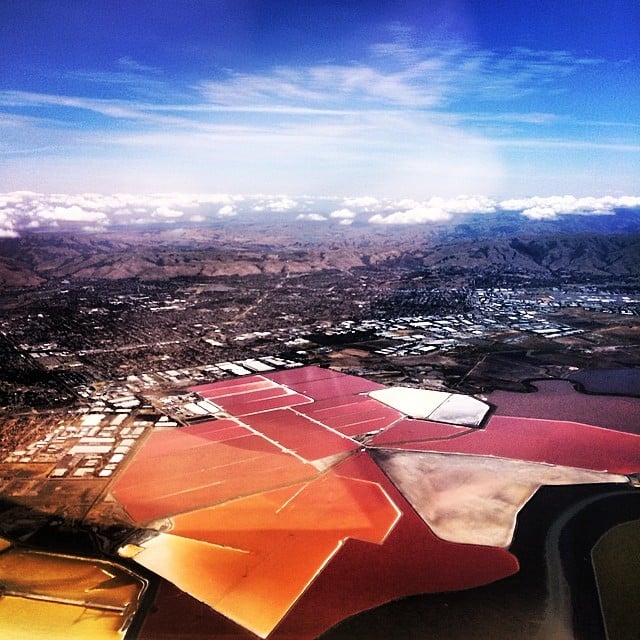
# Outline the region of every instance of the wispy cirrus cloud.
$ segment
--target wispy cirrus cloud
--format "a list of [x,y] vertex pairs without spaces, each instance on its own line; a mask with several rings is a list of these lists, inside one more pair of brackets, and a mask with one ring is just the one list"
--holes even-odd
[[[423,199],[435,193],[453,196],[459,192],[504,192],[511,179],[505,156],[529,149],[556,157],[560,150],[637,153],[640,148],[628,135],[618,140],[575,136],[566,126],[579,118],[533,107],[523,98],[567,91],[566,80],[603,64],[602,60],[575,55],[567,51],[536,51],[528,48],[486,49],[457,40],[417,46],[409,30],[396,30],[394,41],[375,44],[359,59],[350,62],[276,66],[260,70],[220,70],[196,80],[170,78],[158,68],[124,55],[109,70],[68,72],[76,79],[85,81],[83,92],[57,94],[13,89],[0,92],[0,112],[13,123],[14,132],[0,151],[28,156],[41,171],[28,170],[26,163],[16,163],[13,168],[0,168],[0,186],[9,185],[11,176],[21,172],[21,184],[28,186],[27,177],[50,175],[50,168],[60,158],[76,169],[56,178],[63,188],[71,190],[75,182],[94,185],[101,174],[107,190],[130,189],[131,176],[139,174],[141,184],[181,189],[245,191],[273,190],[291,193],[371,193],[371,184],[379,197],[406,195]],[[49,188],[44,177],[32,187]]]
[[119,67],[130,72],[141,74],[148,74],[159,75],[163,72],[159,67],[142,63],[129,56],[121,56],[116,62]]
[[304,67],[280,67],[258,74],[235,74],[213,81],[204,81],[198,86],[205,99],[216,105],[240,105],[259,108],[293,105],[305,106],[311,110],[314,105],[359,107],[412,108],[420,109],[441,107],[470,96],[490,101],[505,100],[511,101],[525,94],[541,92],[584,67],[600,64],[601,60],[576,57],[566,51],[538,51],[522,48],[501,52],[486,50],[462,44],[422,49],[404,45],[399,49],[392,44],[375,47],[376,59],[367,63],[353,63],[349,65],[319,65]]
[[[115,117],[138,117],[155,111],[191,113],[225,111],[297,113],[303,115],[352,113],[367,109],[424,109],[440,107],[471,96],[492,100],[513,100],[524,93],[540,92],[583,67],[600,64],[601,60],[576,57],[567,51],[535,51],[521,47],[499,52],[456,43],[424,48],[403,45],[399,51],[394,42],[371,47],[376,54],[371,59],[343,64],[328,64],[301,66],[279,66],[257,73],[229,71],[219,73],[217,79],[202,79],[199,83],[184,85],[162,78],[161,70],[124,56],[117,61],[117,69],[110,71],[75,70],[67,73],[90,81],[114,85],[114,91],[121,84],[143,84],[149,80],[165,90],[165,100],[146,103],[133,99],[104,99],[20,91],[0,91],[1,105],[56,105],[92,110]],[[554,114],[533,114],[529,116],[534,122],[548,121]],[[171,100],[183,96],[182,103]]]
[[233,105],[253,106],[257,108],[278,107],[305,107],[311,111],[315,107],[353,110],[370,107],[432,107],[440,101],[440,89],[431,85],[421,85],[413,81],[412,74],[388,72],[363,64],[348,65],[326,65],[303,68],[277,68],[265,74],[233,74],[221,80],[203,82],[199,87],[205,100],[214,105],[226,106]]
[[[103,99],[70,95],[57,95],[20,91],[5,91],[0,93],[0,106],[8,107],[53,108],[62,108],[76,110],[80,112],[92,112],[115,120],[141,121],[158,126],[173,126],[190,125],[188,120],[157,113],[142,102],[123,99]],[[54,120],[55,112],[48,111],[47,115],[50,122]],[[65,122],[69,125],[69,117],[66,113]],[[82,123],[81,117],[77,122]],[[35,117],[30,118],[34,121]]]

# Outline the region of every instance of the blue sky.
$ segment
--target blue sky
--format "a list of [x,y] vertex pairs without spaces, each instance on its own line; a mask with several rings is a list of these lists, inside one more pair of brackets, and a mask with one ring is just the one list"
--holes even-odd
[[640,182],[640,4],[637,0],[405,1],[163,0],[2,0],[0,14],[0,192],[26,190],[44,193],[151,193],[284,194],[288,196],[407,198],[424,204],[432,197],[452,198],[465,194],[499,198],[564,196],[636,196]]

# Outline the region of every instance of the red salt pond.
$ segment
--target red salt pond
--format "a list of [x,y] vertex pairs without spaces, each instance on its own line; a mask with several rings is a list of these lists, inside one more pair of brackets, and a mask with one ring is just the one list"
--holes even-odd
[[264,376],[274,381],[285,385],[298,392],[308,396],[317,401],[329,398],[333,399],[386,388],[383,385],[361,378],[317,367],[306,367],[300,369],[296,369],[267,374]]
[[352,437],[358,435],[373,432],[391,425],[402,418],[403,414],[382,404],[377,401],[366,396],[355,395],[323,400],[295,408],[296,411],[325,424],[341,433]]
[[307,460],[316,460],[343,452],[356,450],[359,445],[350,439],[342,436],[328,429],[324,426],[302,415],[289,410],[277,410],[245,417],[245,421],[254,429],[273,441],[285,448],[294,451]]
[[[492,416],[485,429],[476,430],[471,429],[461,437],[437,440],[432,438],[430,428],[425,428],[421,436],[419,426],[412,441],[404,440],[393,442],[394,428],[373,441],[376,446],[407,448],[423,451],[445,452],[463,454],[488,455],[624,474],[637,472],[640,468],[640,436],[603,429],[583,424],[571,422],[502,416]],[[400,430],[399,437],[404,435]]]
[[445,440],[458,437],[474,431],[472,428],[455,426],[426,420],[419,420],[404,418],[372,439],[369,444],[375,447],[411,445],[419,450],[430,447],[429,442],[444,439]]
[[312,402],[309,398],[293,391],[286,387],[259,376],[253,376],[249,378],[243,378],[244,384],[234,380],[235,384],[224,382],[218,386],[209,384],[192,388],[191,391],[199,393],[203,397],[214,402],[232,415],[239,416]]
[[537,391],[529,393],[510,392],[497,390],[488,395],[488,401],[496,406],[496,415],[505,415],[573,421],[631,433],[640,433],[640,398],[586,394],[575,390],[571,382],[560,380],[534,381]]
[[287,370],[283,370],[266,374],[265,377],[278,383],[290,386],[296,384],[324,379],[326,380],[345,377],[345,374],[335,371],[315,366],[307,366],[309,367],[296,368]]

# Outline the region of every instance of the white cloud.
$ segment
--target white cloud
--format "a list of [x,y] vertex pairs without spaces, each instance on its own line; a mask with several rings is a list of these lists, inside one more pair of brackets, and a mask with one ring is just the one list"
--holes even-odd
[[357,214],[353,211],[346,208],[341,209],[335,210],[330,213],[330,217],[335,219],[346,220],[354,220]]
[[284,196],[282,197],[269,197],[263,198],[260,202],[253,206],[253,211],[259,212],[263,211],[282,212],[288,211],[298,206],[297,201]]
[[321,214],[315,213],[307,213],[305,214],[299,214],[296,218],[296,220],[305,221],[309,221],[322,222],[327,221],[327,217]]
[[523,216],[533,219],[543,219],[550,220],[562,215],[597,215],[610,214],[617,208],[640,208],[640,197],[627,196],[615,197],[611,196],[597,197],[578,197],[571,195],[560,196],[540,197],[536,196],[528,198],[505,200],[499,203],[499,207],[504,210],[515,211],[521,211]]
[[103,212],[92,210],[87,210],[75,204],[67,207],[63,206],[56,206],[51,209],[45,208],[39,212],[39,218],[43,220],[66,222],[80,222],[84,223],[107,222],[107,217]]
[[170,208],[170,207],[163,206],[159,207],[155,210],[155,216],[160,218],[173,219],[182,217],[184,214],[184,212],[180,210]]
[[[0,208],[0,234],[0,238],[5,238],[18,237],[18,232],[14,228],[13,221],[9,217],[5,211]],[[8,200],[0,199],[0,206]]]
[[427,204],[430,207],[437,207],[451,213],[491,213],[495,211],[495,202],[491,198],[484,196],[461,196],[451,199],[444,199],[436,197],[430,199]]
[[218,216],[223,217],[232,217],[236,215],[237,213],[235,209],[232,205],[226,205],[219,208],[218,212]]
[[523,210],[522,215],[533,220],[552,220],[557,218],[557,214],[553,207],[547,206],[536,206]]
[[198,206],[201,204],[232,204],[235,202],[241,202],[245,197],[238,195],[233,195],[222,193],[215,193],[213,194],[197,194],[193,195],[179,194],[174,194],[169,197],[176,198],[181,198],[193,206]]
[[401,209],[406,210],[416,208],[421,206],[421,203],[415,200],[408,198],[404,198],[393,202],[386,208],[402,210]]
[[376,214],[369,219],[369,222],[375,224],[394,225],[417,224],[421,224],[429,222],[436,222],[445,221],[451,218],[451,214],[439,207],[431,207],[419,206],[407,210],[395,212],[386,216]]
[[411,199],[404,199],[379,203],[378,212],[369,218],[369,222],[376,224],[396,225],[405,224],[422,224],[430,222],[439,222],[448,220],[455,214],[492,213],[495,209],[495,200],[484,196],[460,196],[453,198],[434,197],[422,202]]
[[345,208],[350,209],[357,209],[364,212],[368,212],[376,210],[380,205],[380,199],[370,196],[361,196],[359,197],[345,198],[342,203]]
[[94,193],[74,194],[43,194],[27,191],[0,194],[0,227],[10,225],[14,230],[44,229],[65,225],[80,228],[103,228],[112,224],[146,224],[159,220],[171,222],[184,217],[184,209],[197,208],[212,200],[219,201],[220,197],[207,196],[203,199],[198,196],[179,194],[164,194],[150,195],[128,194],[115,194],[107,195]]
[[627,196],[623,196],[615,199],[616,204],[614,206],[622,208],[636,208],[640,207],[640,197]]

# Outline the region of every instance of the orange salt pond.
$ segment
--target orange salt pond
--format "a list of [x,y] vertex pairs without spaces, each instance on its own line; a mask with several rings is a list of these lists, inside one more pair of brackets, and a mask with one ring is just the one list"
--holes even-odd
[[173,517],[171,534],[163,533],[143,543],[142,548],[134,557],[137,562],[172,581],[176,585],[261,637],[268,635],[349,537],[381,545],[400,517],[400,513],[383,489],[376,483],[345,477],[330,472],[315,482],[296,485],[240,499],[213,508]]

